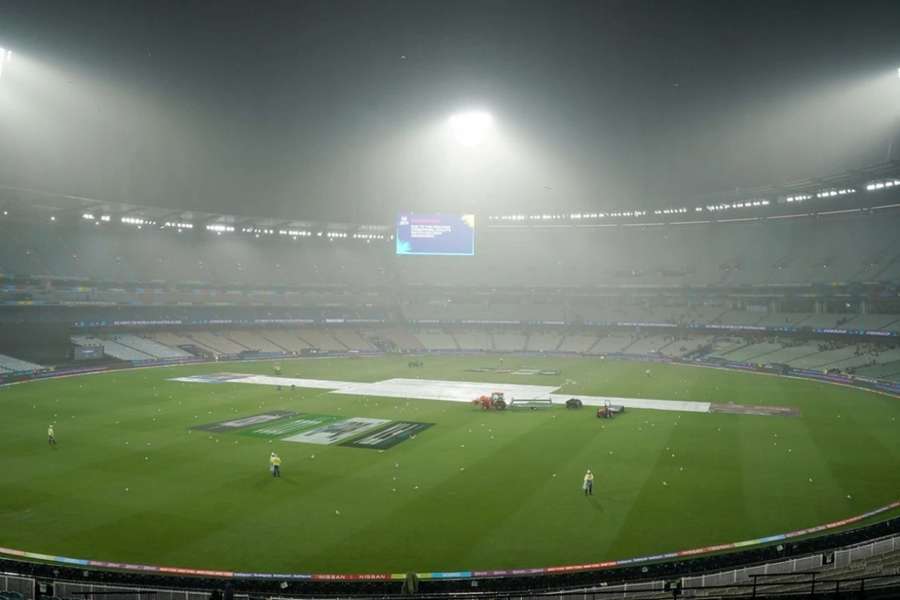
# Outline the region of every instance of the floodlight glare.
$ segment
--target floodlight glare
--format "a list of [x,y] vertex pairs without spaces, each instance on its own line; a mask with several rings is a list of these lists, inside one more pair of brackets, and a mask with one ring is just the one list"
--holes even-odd
[[2,79],[5,64],[9,63],[12,57],[12,51],[4,48],[0,46],[0,79]]
[[491,115],[485,112],[476,111],[456,114],[450,118],[449,124],[454,135],[458,142],[465,146],[471,147],[480,145],[484,140],[487,134],[493,126],[493,119]]

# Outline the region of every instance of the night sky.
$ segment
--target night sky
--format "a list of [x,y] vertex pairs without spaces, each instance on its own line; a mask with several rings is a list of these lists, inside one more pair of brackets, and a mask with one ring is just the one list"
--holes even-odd
[[[246,214],[387,224],[400,209],[495,213],[664,206],[716,192],[825,175],[887,160],[888,145],[900,126],[900,2],[642,1],[507,1],[149,2],[116,1],[0,2],[0,45],[15,51],[0,80],[0,183],[127,202]],[[490,144],[472,149],[457,148],[443,130],[451,113],[472,108],[490,111],[497,125]]]

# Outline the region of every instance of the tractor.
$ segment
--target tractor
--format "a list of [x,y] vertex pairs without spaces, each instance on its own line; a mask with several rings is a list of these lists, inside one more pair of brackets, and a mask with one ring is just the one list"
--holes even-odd
[[479,406],[484,410],[504,410],[507,406],[503,392],[493,392],[490,396],[484,395],[472,401],[473,405]]

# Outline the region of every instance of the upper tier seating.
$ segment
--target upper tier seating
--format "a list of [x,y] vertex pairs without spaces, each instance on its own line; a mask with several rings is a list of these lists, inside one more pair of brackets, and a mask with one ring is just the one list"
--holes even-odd
[[384,254],[365,250],[354,244],[294,243],[282,240],[252,240],[239,236],[211,236],[203,238],[147,229],[139,231],[130,228],[62,227],[17,223],[0,223],[0,232],[6,249],[0,256],[0,273],[64,277],[109,282],[205,282],[217,284],[259,285],[265,288],[278,284],[283,286],[356,282],[360,285],[374,284],[384,279]]
[[[258,304],[292,303],[284,294],[271,295],[271,287],[350,285],[363,288],[389,283],[446,286],[520,286],[551,289],[600,285],[643,286],[716,286],[822,284],[900,280],[900,215],[885,211],[876,218],[864,214],[816,219],[794,219],[745,223],[711,223],[686,226],[611,228],[599,232],[592,228],[494,229],[480,239],[477,255],[455,263],[451,270],[439,257],[418,257],[414,260],[395,260],[390,244],[324,243],[319,240],[256,239],[239,235],[180,235],[170,231],[116,227],[71,226],[0,221],[4,250],[0,256],[0,274],[42,276],[109,282],[203,282],[219,285],[259,286]],[[484,301],[475,299],[460,306],[451,301],[419,310],[415,301],[405,308],[408,318],[457,318],[534,320],[561,319],[564,309],[553,304],[536,308],[533,303],[511,299]],[[191,302],[191,291],[179,297]],[[161,294],[180,295],[170,288]],[[716,316],[702,315],[708,321]]]

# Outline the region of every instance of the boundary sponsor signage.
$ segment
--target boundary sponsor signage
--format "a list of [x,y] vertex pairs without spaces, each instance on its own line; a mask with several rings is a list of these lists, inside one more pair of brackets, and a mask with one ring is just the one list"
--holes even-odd
[[[420,579],[462,579],[552,574],[606,569],[656,561],[695,557],[701,555],[756,546],[803,536],[833,529],[856,523],[900,507],[899,500],[864,513],[829,523],[801,530],[738,542],[722,544],[640,557],[582,564],[502,570],[427,572],[417,574]],[[224,578],[337,581],[380,581],[405,579],[406,573],[304,573],[282,574],[208,570],[100,561],[50,555],[0,547],[0,555],[70,565],[150,573],[187,575]]]

